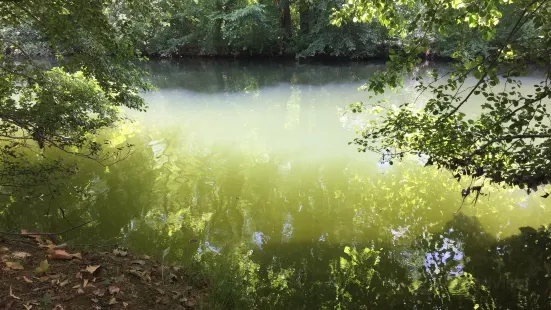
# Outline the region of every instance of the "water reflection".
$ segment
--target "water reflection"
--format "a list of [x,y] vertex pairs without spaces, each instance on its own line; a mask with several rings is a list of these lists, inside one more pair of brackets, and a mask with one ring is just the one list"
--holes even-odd
[[152,77],[159,80],[165,75],[167,82],[159,92],[145,95],[151,106],[150,114],[133,116],[138,121],[110,134],[120,143],[130,142],[136,145],[136,152],[128,159],[106,169],[91,162],[75,159],[80,172],[63,182],[68,187],[52,196],[45,187],[42,198],[17,196],[2,201],[4,207],[0,213],[0,226],[9,229],[22,228],[57,232],[71,225],[57,213],[63,208],[66,219],[73,223],[91,220],[92,224],[66,237],[76,243],[122,243],[138,251],[161,255],[164,248],[171,247],[170,260],[197,264],[213,278],[212,303],[222,309],[320,309],[469,309],[549,309],[548,230],[523,229],[521,234],[518,227],[547,225],[551,220],[548,201],[514,191],[492,188],[474,205],[468,203],[456,214],[462,202],[460,185],[448,173],[432,168],[420,168],[417,157],[393,166],[377,167],[376,157],[357,153],[345,145],[354,135],[354,126],[361,120],[338,112],[348,103],[364,98],[364,94],[355,92],[358,84],[349,82],[370,74],[374,66],[309,69],[315,78],[292,78],[305,75],[304,68],[264,65],[246,67],[232,64],[211,67],[198,63],[204,72],[164,64]]
[[367,63],[363,62],[337,63],[332,62],[316,63],[309,62],[298,64],[293,60],[289,61],[253,60],[237,59],[233,61],[220,60],[204,58],[200,59],[169,60],[158,62],[150,62],[146,67],[151,73],[150,78],[153,83],[161,88],[184,88],[193,92],[206,93],[233,92],[253,92],[259,89],[284,84],[291,84],[316,86],[334,83],[352,82],[361,83],[366,77],[371,75],[376,71],[384,68],[384,63]]

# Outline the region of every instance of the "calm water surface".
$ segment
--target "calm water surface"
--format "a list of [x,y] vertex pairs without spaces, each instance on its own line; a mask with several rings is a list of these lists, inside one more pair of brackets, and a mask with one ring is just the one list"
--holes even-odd
[[[527,196],[522,192],[488,187],[475,206],[469,197],[464,204],[460,192],[468,183],[457,183],[449,173],[432,168],[422,168],[417,157],[395,165],[379,164],[377,155],[358,153],[354,146],[348,145],[365,116],[346,113],[349,103],[367,99],[369,95],[356,89],[382,65],[366,63],[338,65],[187,60],[182,62],[152,62],[150,79],[159,87],[159,91],[143,94],[150,107],[146,114],[129,113],[135,122],[120,127],[113,135],[116,142],[128,141],[136,145],[134,155],[109,169],[82,161],[80,174],[66,181],[72,188],[40,201],[18,201],[1,214],[4,226],[57,231],[69,226],[57,213],[61,206],[70,222],[94,221],[68,238],[77,243],[123,244],[137,251],[159,255],[170,246],[169,261],[194,265],[212,278],[211,304],[221,309],[549,309],[548,232],[518,228],[529,226],[536,228],[551,223],[550,202],[535,195]],[[406,82],[406,89],[386,97],[395,105],[416,97],[412,82]]]

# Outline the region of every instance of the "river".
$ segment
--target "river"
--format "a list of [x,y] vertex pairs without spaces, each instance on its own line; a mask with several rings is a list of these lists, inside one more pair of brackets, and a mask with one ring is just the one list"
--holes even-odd
[[[147,113],[128,112],[133,120],[110,133],[115,144],[129,142],[135,145],[130,157],[108,168],[78,159],[79,174],[63,181],[71,188],[37,200],[12,202],[0,215],[3,226],[56,231],[91,219],[91,224],[70,234],[67,239],[77,244],[121,244],[139,252],[161,255],[169,246],[167,261],[184,265],[211,278],[212,293],[208,296],[213,307],[228,309],[491,309],[505,305],[511,309],[535,309],[548,299],[547,264],[547,233],[528,230],[521,234],[520,227],[538,227],[551,223],[550,201],[516,190],[488,186],[475,204],[470,197],[463,201],[461,191],[470,181],[459,183],[448,173],[432,167],[422,167],[417,157],[392,165],[378,163],[378,155],[357,152],[351,141],[365,116],[348,113],[348,104],[367,99],[368,95],[357,88],[382,65],[366,63],[328,64],[298,64],[294,62],[185,60],[149,63],[151,81],[160,89],[143,95],[150,107]],[[414,98],[413,82],[407,80],[406,89],[387,97],[395,105]],[[60,208],[70,223],[60,217]]]

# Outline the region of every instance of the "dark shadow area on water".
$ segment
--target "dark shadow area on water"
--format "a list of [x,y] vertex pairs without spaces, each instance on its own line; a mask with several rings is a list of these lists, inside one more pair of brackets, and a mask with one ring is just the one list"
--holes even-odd
[[207,59],[185,58],[174,60],[167,60],[152,62],[145,66],[150,72],[150,80],[160,88],[182,88],[190,91],[211,93],[220,92],[235,92],[278,85],[284,83],[303,85],[322,85],[330,83],[361,82],[373,75],[376,71],[384,68],[384,63],[379,61],[372,62],[332,61],[319,61],[298,62],[294,60],[283,60],[237,59],[233,60],[223,59]]
[[[220,306],[234,308],[283,309],[290,307],[297,309],[497,309],[547,309],[551,308],[549,273],[551,269],[549,249],[551,234],[546,226],[537,230],[527,227],[521,228],[521,233],[498,241],[484,232],[476,218],[459,214],[446,224],[442,231],[417,237],[411,243],[399,245],[379,239],[364,244],[346,245],[324,241],[301,244],[268,241],[260,250],[245,256],[239,263],[230,259],[225,260],[226,272],[214,273],[221,277],[217,280],[225,286],[217,291],[226,302]],[[239,264],[246,264],[247,268],[238,268]]]

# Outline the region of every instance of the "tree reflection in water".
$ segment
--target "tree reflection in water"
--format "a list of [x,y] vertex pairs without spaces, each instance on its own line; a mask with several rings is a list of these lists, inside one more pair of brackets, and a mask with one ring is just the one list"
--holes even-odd
[[[25,229],[47,231],[61,231],[76,224],[92,220],[90,224],[65,236],[65,241],[77,244],[123,244],[138,252],[160,255],[165,248],[172,247],[167,260],[188,265],[212,278],[211,307],[223,309],[471,309],[549,309],[548,231],[518,227],[546,225],[551,222],[547,201],[506,189],[484,188],[490,195],[479,199],[476,205],[467,204],[454,216],[462,201],[460,193],[462,188],[448,173],[432,168],[420,168],[416,159],[378,169],[371,158],[334,150],[346,141],[346,134],[332,134],[358,120],[345,118],[339,122],[333,101],[343,86],[332,85],[331,74],[321,74],[312,68],[298,73],[285,67],[278,69],[281,76],[229,67],[221,73],[205,72],[202,79],[212,81],[222,78],[222,84],[204,90],[207,94],[168,90],[159,95],[172,103],[168,110],[176,109],[181,95],[208,107],[203,110],[186,103],[194,122],[188,123],[163,115],[164,127],[152,126],[155,119],[142,127],[139,121],[108,133],[114,145],[127,142],[137,145],[133,156],[107,169],[90,162],[73,158],[79,170],[77,174],[14,195],[1,197],[0,226],[5,230]],[[194,71],[175,70],[187,81],[194,80]],[[356,81],[363,75],[360,69],[351,73],[343,74]],[[166,79],[167,87],[178,87],[176,78]],[[325,67],[323,73],[340,72],[337,67]],[[209,135],[201,134],[211,127]],[[287,84],[281,85],[283,75]]]

